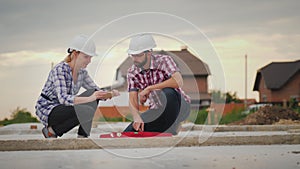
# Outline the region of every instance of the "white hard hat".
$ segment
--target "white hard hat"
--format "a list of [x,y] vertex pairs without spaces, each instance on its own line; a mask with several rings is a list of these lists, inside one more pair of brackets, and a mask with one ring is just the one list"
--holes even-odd
[[90,56],[97,56],[96,52],[96,48],[95,44],[91,38],[86,35],[77,35],[72,41],[69,47],[69,48],[71,51],[74,50],[82,52]]
[[129,45],[129,49],[127,50],[128,54],[138,54],[156,47],[156,44],[153,38],[150,34],[141,34],[134,36],[131,40]]

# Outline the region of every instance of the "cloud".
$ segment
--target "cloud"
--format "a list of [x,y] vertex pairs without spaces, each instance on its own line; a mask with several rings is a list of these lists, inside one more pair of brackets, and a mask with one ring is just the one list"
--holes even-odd
[[[21,50],[46,50],[52,48],[56,48],[65,47],[73,36],[80,33],[92,34],[96,29],[117,18],[130,14],[138,12],[166,12],[184,18],[193,23],[201,29],[208,30],[216,30],[209,36],[222,36],[222,34],[233,34],[259,30],[269,32],[273,30],[278,31],[293,32],[298,31],[295,26],[299,24],[299,11],[297,8],[298,0],[284,1],[277,0],[271,1],[251,1],[251,2],[235,0],[223,1],[191,1],[187,2],[183,1],[153,1],[153,4],[161,4],[159,5],[146,5],[141,1],[119,1],[115,2],[105,1],[90,1],[86,4],[81,1],[59,1],[61,2],[31,0],[24,2],[20,2],[16,0],[0,1],[0,25],[1,29],[0,33],[1,37],[0,42],[2,45],[0,52],[13,52]],[[278,19],[292,18],[291,16],[295,17],[292,20],[283,26],[274,26],[273,28],[265,27],[265,23]],[[161,22],[159,19],[148,21],[153,23],[153,27],[166,24]],[[138,21],[127,24],[134,26],[141,26]],[[110,40],[111,36],[103,36],[104,42]],[[285,28],[292,23],[289,30]],[[191,32],[181,32],[186,34]]]
[[252,52],[257,54],[257,58],[266,57],[272,59],[270,58],[282,57],[288,59],[294,59],[298,57],[299,57],[299,55],[300,49],[299,49],[297,44],[299,44],[300,42],[300,34],[299,34],[292,36],[284,34],[273,34],[269,35],[261,34],[248,34],[246,35],[234,36],[225,38],[221,38],[224,40],[219,41],[219,46],[220,48],[223,44],[225,46],[221,47],[225,50],[243,50],[246,52]]
[[244,86],[245,60],[245,55],[248,54],[248,93],[250,97],[255,97],[255,93],[252,90],[257,70],[273,61],[293,61],[299,59],[299,55],[300,49],[295,46],[300,43],[300,36],[293,36],[278,34],[274,34],[270,36],[264,34],[254,33],[252,34],[238,35],[228,36],[221,38],[216,38],[212,39],[213,44],[214,44],[222,62],[226,77],[228,91],[237,91],[239,96],[243,97],[244,93],[243,84]]
[[[243,93],[241,79],[243,75],[242,63],[244,56],[247,52],[249,59],[249,69],[252,73],[249,79],[253,79],[256,70],[272,61],[283,60],[294,60],[299,58],[299,50],[297,46],[300,42],[299,31],[300,23],[299,0],[293,0],[286,1],[278,0],[246,1],[235,0],[221,1],[203,1],[193,0],[189,1],[173,0],[162,1],[158,0],[151,1],[151,5],[146,1],[139,1],[135,0],[129,1],[99,1],[95,0],[84,2],[78,0],[57,2],[36,0],[21,1],[16,0],[0,1],[0,60],[0,78],[3,83],[1,93],[5,96],[10,95],[18,100],[5,98],[6,103],[0,106],[2,110],[11,110],[16,103],[32,102],[27,104],[33,107],[35,98],[39,93],[50,69],[51,62],[57,63],[62,60],[66,54],[66,50],[71,39],[79,33],[92,34],[99,28],[113,20],[126,15],[138,12],[164,12],[181,17],[192,23],[207,35],[217,49],[226,72],[229,90],[234,91],[238,90],[238,94]],[[184,25],[174,25],[169,29],[170,25],[158,16],[156,19],[140,21],[136,20],[123,22],[129,26],[123,27],[114,26],[100,33],[95,38],[98,52],[103,53],[119,40],[119,36],[124,29],[143,28],[143,23],[151,23],[149,29],[154,29],[158,26],[168,28],[167,31],[181,37],[188,39],[194,44],[203,45],[203,39],[199,39],[197,32]],[[175,45],[158,38],[159,48],[176,50],[181,43]],[[128,47],[125,43],[120,50],[109,54],[106,59],[120,55]],[[90,66],[91,74],[96,71],[99,58],[94,58]],[[110,60],[103,63],[103,72],[112,67]]]
[[31,65],[35,65],[47,63],[56,62],[63,60],[65,54],[63,54],[60,52],[46,51],[42,52],[34,51],[20,51],[16,52],[4,53],[0,54],[1,63],[0,61],[0,67],[4,68],[7,67],[15,67]]
[[[29,71],[28,75],[33,75],[38,72],[29,72],[33,69],[43,71],[43,70],[47,70],[49,71],[51,67],[51,64],[56,64],[64,59],[64,55],[66,55],[60,52],[56,51],[46,51],[42,52],[34,51],[20,51],[18,52],[4,53],[0,55],[1,62],[0,63],[0,81],[6,81],[6,85],[7,84],[15,83],[15,80],[21,78],[20,73],[24,73]],[[34,75],[30,80],[34,80]],[[10,85],[6,86],[9,87]]]

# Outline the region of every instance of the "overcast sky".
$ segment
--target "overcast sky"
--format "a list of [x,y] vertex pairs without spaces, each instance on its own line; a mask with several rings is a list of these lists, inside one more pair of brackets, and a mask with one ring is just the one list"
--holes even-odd
[[[220,69],[224,73],[226,84],[225,91],[237,92],[240,98],[244,98],[244,55],[248,54],[248,97],[258,98],[257,92],[252,92],[256,71],[260,68],[274,61],[293,61],[299,59],[300,29],[300,0],[259,0],[255,1],[233,0],[219,1],[181,0],[165,0],[145,1],[141,0],[89,1],[58,1],[26,0],[28,1],[6,0],[0,2],[0,60],[1,99],[0,108],[0,119],[9,116],[11,111],[17,107],[26,108],[34,114],[34,105],[46,79],[51,67],[51,62],[57,63],[65,57],[67,48],[70,41],[75,35],[83,33],[89,35],[93,34],[100,57],[94,58],[90,67],[90,74],[97,79],[98,85],[107,85],[107,76],[101,75],[116,71],[108,68],[115,68],[126,56],[126,49],[129,35],[143,31],[155,32],[173,39],[156,36],[156,40],[158,44],[158,49],[171,50],[180,50],[180,45],[184,44],[195,50],[198,57],[208,63],[216,78],[220,75]],[[220,58],[218,64],[212,64],[210,58]],[[213,84],[210,84],[211,88],[217,87]],[[215,53],[209,50],[215,49]]]

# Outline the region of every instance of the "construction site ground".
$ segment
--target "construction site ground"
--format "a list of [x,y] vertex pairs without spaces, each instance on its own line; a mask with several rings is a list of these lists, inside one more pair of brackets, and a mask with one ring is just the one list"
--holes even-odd
[[244,118],[238,121],[231,123],[233,125],[262,125],[281,124],[300,124],[300,114],[292,109],[290,108],[285,108],[278,106],[266,106],[261,108],[257,111],[253,113],[249,114]]
[[[99,138],[100,134],[115,132],[121,132],[129,123],[104,123],[94,124],[90,138],[86,139],[77,139],[77,128],[75,128],[61,138],[55,139],[45,139],[41,133],[42,125],[37,123],[29,123],[27,124],[16,124],[3,127],[0,128],[0,165],[2,169],[11,168],[101,168],[120,168],[124,169],[136,167],[143,168],[228,168],[288,168],[300,168],[300,125],[295,124],[291,125],[197,125],[190,123],[184,123],[178,135],[170,137],[130,138],[113,138],[105,139]],[[38,127],[35,129],[31,129],[33,125]]]
[[300,168],[300,125],[295,124],[289,125],[197,125],[190,123],[183,124],[181,130],[178,135],[170,137],[128,138],[111,138],[105,139],[99,138],[99,135],[112,132],[121,132],[129,123],[102,123],[94,124],[90,138],[84,139],[77,139],[77,128],[75,128],[61,138],[55,139],[45,139],[41,133],[42,125],[38,123],[28,123],[26,124],[17,124],[6,126],[0,128],[0,165],[2,169],[15,168],[103,168],[120,168],[124,169],[131,168],[212,168],[228,168],[232,169],[243,168]]
[[202,168],[209,169],[288,169],[295,169],[300,168],[300,145],[245,145],[239,146],[235,145],[233,146],[212,146],[190,147],[176,147],[167,150],[164,148],[132,148],[108,150],[107,149],[79,150],[64,150],[56,151],[52,150],[46,151],[18,151],[0,152],[0,165],[2,169],[22,169],[26,168],[33,169],[92,169],[131,169],[135,168],[150,169],[173,169],[177,168],[192,169],[198,169]]
[[300,168],[300,119],[299,114],[290,109],[286,109],[279,107],[273,106],[262,108],[239,121],[226,125],[195,125],[192,123],[184,123],[178,135],[170,137],[124,138],[100,138],[100,134],[108,134],[112,132],[122,132],[129,123],[94,123],[92,128],[90,137],[78,139],[77,134],[78,127],[73,129],[62,137],[55,139],[45,139],[41,133],[42,125],[38,123],[17,124],[0,127],[0,163],[1,169],[22,168],[47,168],[51,169],[56,168],[120,168],[124,169],[141,168],[145,169],[149,168],[214,168],[225,169],[223,168],[236,169],[241,168],[245,169],[262,168],[266,169],[282,168],[289,169]]

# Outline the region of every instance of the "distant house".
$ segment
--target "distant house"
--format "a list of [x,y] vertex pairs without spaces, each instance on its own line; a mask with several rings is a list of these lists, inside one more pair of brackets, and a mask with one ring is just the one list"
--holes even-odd
[[[165,50],[157,51],[153,51],[154,54],[164,54],[172,56],[177,65],[180,69],[184,82],[183,90],[190,96],[192,100],[192,104],[194,107],[205,106],[210,106],[211,98],[208,92],[208,83],[207,79],[210,74],[210,71],[208,65],[192,54],[191,54],[185,46],[181,50],[177,51],[163,51]],[[132,61],[129,57],[116,69],[116,79],[117,83],[106,88],[113,89],[118,89],[116,90],[127,92],[127,82],[126,77],[128,68],[132,66]]]
[[259,101],[262,102],[282,103],[290,100],[291,99],[295,99],[299,103],[300,89],[300,60],[292,62],[273,62],[265,66],[257,71],[256,77],[253,90],[259,92]]

